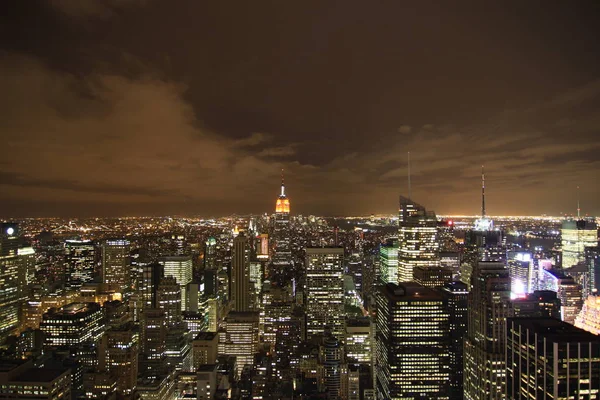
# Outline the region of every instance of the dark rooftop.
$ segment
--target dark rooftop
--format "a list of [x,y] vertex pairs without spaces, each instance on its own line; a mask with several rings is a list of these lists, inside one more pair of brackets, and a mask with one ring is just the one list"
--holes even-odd
[[431,288],[425,287],[416,282],[403,282],[398,284],[390,283],[386,284],[383,291],[387,298],[394,301],[407,300],[442,300],[443,298],[439,292]]
[[199,332],[197,336],[196,336],[194,340],[213,340],[217,335],[217,333],[215,332]]
[[559,342],[595,342],[600,344],[600,336],[598,336],[583,330],[563,321],[557,319],[545,317],[538,318],[508,318],[509,327],[511,322],[529,330],[543,337]]
[[54,380],[69,370],[65,369],[41,368],[32,368],[27,370],[18,376],[11,380],[17,382],[50,382]]

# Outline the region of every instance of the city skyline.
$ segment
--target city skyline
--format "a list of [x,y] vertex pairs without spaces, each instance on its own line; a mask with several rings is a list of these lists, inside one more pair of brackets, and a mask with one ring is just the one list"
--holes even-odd
[[[157,1],[53,2],[36,1],[30,4],[8,1],[2,14],[0,81],[2,85],[0,132],[6,150],[0,165],[1,187],[0,206],[17,216],[220,215],[268,212],[280,171],[284,167],[295,214],[360,215],[395,213],[398,195],[406,194],[406,151],[411,151],[413,198],[440,214],[476,214],[479,204],[479,168],[486,164],[487,211],[494,215],[574,214],[579,193],[583,214],[600,215],[600,190],[595,179],[600,171],[597,109],[600,96],[600,78],[595,67],[600,61],[594,49],[600,11],[594,2],[538,6],[520,3],[515,9],[499,4],[484,9],[473,3],[462,12],[451,5],[401,4],[366,7],[354,2],[299,5],[256,4],[233,13],[217,4],[182,3],[177,9]],[[33,11],[36,24],[28,24]]]

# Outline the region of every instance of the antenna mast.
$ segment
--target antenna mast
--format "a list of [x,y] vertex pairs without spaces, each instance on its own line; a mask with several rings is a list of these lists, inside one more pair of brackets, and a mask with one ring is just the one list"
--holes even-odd
[[482,219],[484,219],[486,215],[485,202],[485,182],[484,167],[482,164]]
[[580,197],[579,186],[577,186],[577,216],[579,220],[580,218]]

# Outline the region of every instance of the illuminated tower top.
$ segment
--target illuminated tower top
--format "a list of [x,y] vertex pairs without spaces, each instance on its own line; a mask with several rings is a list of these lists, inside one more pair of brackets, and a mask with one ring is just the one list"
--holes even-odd
[[486,216],[485,195],[485,180],[484,167],[482,164],[481,171],[481,176],[482,182],[481,191],[481,198],[482,202],[481,207],[481,218],[476,220],[474,229],[477,231],[488,231],[493,230],[493,221]]
[[283,173],[283,169],[282,168],[281,175],[281,192],[276,202],[276,208],[275,212],[278,213],[284,213],[289,214],[290,212],[290,203],[285,193],[284,177]]

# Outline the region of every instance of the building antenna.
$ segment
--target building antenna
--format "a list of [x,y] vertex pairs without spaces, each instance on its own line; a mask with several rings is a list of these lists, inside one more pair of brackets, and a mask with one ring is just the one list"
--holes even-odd
[[408,169],[408,198],[411,199],[412,199],[411,192],[411,178],[410,159],[410,152],[407,153]]
[[578,185],[577,187],[577,216],[579,220],[580,218],[580,189]]
[[284,170],[282,167],[281,172],[281,196],[285,196],[284,176]]
[[482,219],[485,219],[486,214],[485,201],[485,181],[484,168],[483,164],[481,168],[482,176],[482,208],[481,206],[482,214]]

